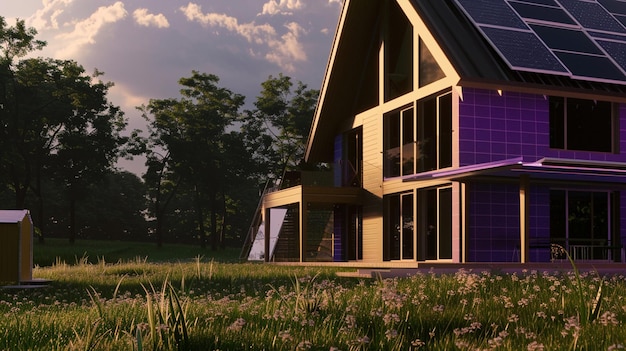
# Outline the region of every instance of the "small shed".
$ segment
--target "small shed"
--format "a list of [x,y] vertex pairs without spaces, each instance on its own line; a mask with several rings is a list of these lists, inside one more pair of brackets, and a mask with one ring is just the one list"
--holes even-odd
[[18,283],[32,281],[33,253],[33,223],[30,214],[28,210],[0,210],[0,283]]

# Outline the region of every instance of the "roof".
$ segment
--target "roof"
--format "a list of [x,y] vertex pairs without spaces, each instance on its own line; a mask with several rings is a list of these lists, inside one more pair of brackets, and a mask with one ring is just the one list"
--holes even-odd
[[[616,101],[626,101],[626,85],[597,82],[571,78],[567,76],[512,70],[482,35],[474,25],[452,0],[408,0],[412,5],[448,58],[460,77],[459,86],[488,87],[526,92],[540,92],[544,94],[566,94],[570,96],[589,97],[607,96]],[[350,127],[351,118],[356,112],[352,103],[359,91],[358,84],[366,63],[364,58],[370,48],[372,40],[378,37],[377,27],[382,1],[345,0],[335,36],[307,146],[306,157],[307,161],[333,162],[333,137]]]
[[624,98],[626,91],[626,85],[597,82],[579,79],[573,79],[567,76],[512,70],[481,34],[471,21],[467,18],[452,0],[410,0],[414,7],[430,29],[432,34],[446,53],[461,77],[460,86],[464,83],[473,84],[505,83],[518,88],[549,90],[553,90],[561,92],[580,92]]
[[18,223],[23,221],[25,217],[30,216],[28,210],[0,210],[0,223]]
[[533,180],[546,181],[592,182],[599,184],[605,184],[615,187],[623,188],[626,184],[626,163],[602,161],[592,161],[545,158],[531,162],[524,162],[522,157],[508,159],[487,163],[465,166],[454,169],[437,170],[409,176],[402,179],[406,182],[439,179],[446,179],[460,181],[469,181],[491,176],[517,178],[523,175],[529,175]]

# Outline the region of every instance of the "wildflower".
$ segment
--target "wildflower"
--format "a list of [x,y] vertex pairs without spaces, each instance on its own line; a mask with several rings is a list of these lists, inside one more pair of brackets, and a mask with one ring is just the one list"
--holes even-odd
[[608,347],[607,351],[613,351],[617,350],[626,349],[626,347],[622,344],[614,344]]
[[296,350],[307,350],[312,348],[312,343],[309,341],[301,341],[297,346]]
[[241,318],[239,318],[234,322],[227,328],[229,331],[233,331],[237,332],[242,330],[246,323],[245,319]]
[[389,340],[396,338],[398,335],[398,334],[397,330],[393,329],[388,329],[387,331],[386,329],[385,335],[388,341]]
[[150,328],[149,327],[148,323],[142,322],[137,325],[137,329],[141,331],[146,331]]
[[528,343],[527,350],[530,351],[544,351],[545,346],[541,343],[536,342],[538,341],[534,341],[529,344]]
[[442,313],[444,310],[444,306],[442,305],[437,305],[433,307],[433,311],[436,312]]
[[520,321],[519,320],[519,316],[517,314],[513,314],[508,317],[508,321],[511,323]]
[[395,313],[393,314],[385,314],[383,317],[384,324],[387,325],[391,324],[395,322],[397,322],[396,323],[400,321],[400,317],[396,314]]
[[418,348],[424,346],[425,344],[426,343],[420,340],[421,339],[416,339],[411,342],[411,344],[414,348]]
[[291,335],[289,330],[285,330],[287,331],[281,331],[278,333],[278,337],[280,338],[282,342],[290,341],[293,339]]

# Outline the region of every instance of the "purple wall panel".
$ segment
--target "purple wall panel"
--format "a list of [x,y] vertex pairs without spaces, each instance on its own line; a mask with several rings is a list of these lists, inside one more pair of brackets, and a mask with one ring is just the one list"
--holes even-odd
[[[619,109],[620,119],[620,153],[605,153],[558,150],[549,148],[549,103],[547,98],[541,95],[505,92],[501,95],[494,91],[463,88],[463,99],[460,103],[459,124],[459,161],[462,166],[522,157],[527,163],[547,157],[589,160],[626,162],[626,106],[621,105]],[[468,260],[476,262],[502,262],[519,260],[519,185],[489,184],[474,183],[470,187],[470,200],[468,238]],[[550,188],[543,186],[533,186],[531,190],[530,233],[531,242],[544,241],[550,239]],[[549,248],[531,248],[529,255],[530,261],[543,262],[551,260]],[[626,192],[621,193],[621,228],[626,229]],[[621,229],[622,243],[626,243],[626,231]]]
[[519,189],[516,185],[475,183],[470,185],[469,210],[468,247],[468,262],[511,262],[519,259]]

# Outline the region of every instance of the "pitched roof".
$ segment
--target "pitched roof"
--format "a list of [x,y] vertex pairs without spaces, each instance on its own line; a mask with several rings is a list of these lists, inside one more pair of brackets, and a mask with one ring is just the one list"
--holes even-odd
[[[513,89],[518,91],[566,94],[574,96],[606,96],[626,103],[626,85],[603,83],[572,78],[565,76],[512,70],[452,0],[408,0],[416,11],[451,62],[460,77],[459,86],[492,87]],[[347,128],[345,116],[352,116],[355,112],[352,104],[358,93],[358,84],[366,63],[364,58],[370,47],[373,36],[378,36],[377,27],[382,1],[346,0],[339,21],[309,138],[305,157],[307,161],[333,161],[333,137]]]
[[453,0],[411,0],[412,4],[450,59],[461,77],[461,83],[474,84],[505,83],[521,89],[534,89],[551,90],[563,92],[580,92],[624,98],[626,92],[626,85],[604,83],[572,78],[565,76],[512,70],[491,46],[477,29],[455,4]]
[[29,216],[29,211],[27,210],[0,210],[0,223],[18,223],[23,221],[25,217]]

